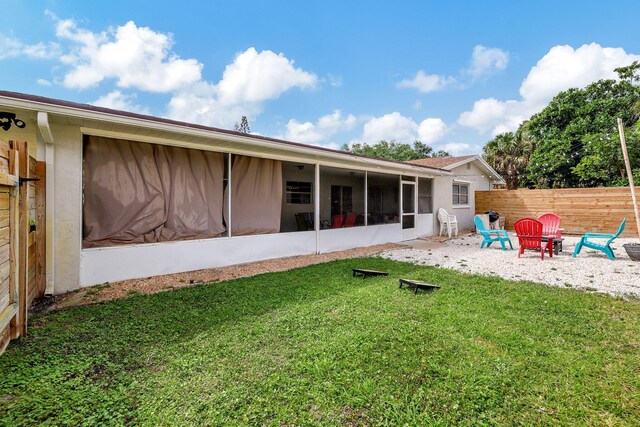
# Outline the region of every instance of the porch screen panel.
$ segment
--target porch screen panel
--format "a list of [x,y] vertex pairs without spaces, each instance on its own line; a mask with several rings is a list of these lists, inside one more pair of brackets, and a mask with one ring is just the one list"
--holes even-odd
[[84,147],[84,170],[83,241],[85,247],[119,245],[117,244],[154,242],[158,241],[162,227],[166,220],[164,195],[152,145],[133,143],[129,141],[98,137],[89,137]]
[[[231,204],[232,208],[231,229],[232,236],[259,234],[279,233],[280,229],[283,189],[282,178],[282,161],[236,155],[231,170]],[[225,206],[223,211],[225,220],[228,224],[228,187],[225,191],[224,200]]]
[[165,198],[166,220],[161,233],[161,240],[177,240],[189,238],[200,238],[215,237],[226,231],[222,219],[223,199],[224,155],[220,153],[166,146],[155,146],[158,169],[162,184]]
[[217,236],[226,231],[222,221],[224,156],[217,153],[92,136],[86,138],[84,152],[83,247],[93,247],[137,243],[145,243]]

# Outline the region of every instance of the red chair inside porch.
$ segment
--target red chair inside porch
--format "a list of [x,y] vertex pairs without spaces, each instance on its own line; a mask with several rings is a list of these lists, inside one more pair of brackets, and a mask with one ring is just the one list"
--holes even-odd
[[348,213],[345,220],[344,227],[352,227],[354,226],[356,221],[357,215],[356,213]]
[[332,228],[341,228],[343,224],[345,215],[341,214],[339,215],[333,215],[332,218]]
[[557,238],[561,238],[562,231],[560,228],[560,218],[558,215],[551,213],[546,213],[542,215],[537,219],[543,224],[543,229],[542,234],[545,236],[553,236]]
[[551,258],[552,256],[553,238],[549,238],[546,242],[542,242],[543,232],[543,224],[538,220],[531,218],[524,218],[514,222],[514,228],[518,237],[520,246],[518,254],[518,257],[523,254],[525,249],[532,249],[540,251],[542,260],[544,260],[544,253],[547,249]]

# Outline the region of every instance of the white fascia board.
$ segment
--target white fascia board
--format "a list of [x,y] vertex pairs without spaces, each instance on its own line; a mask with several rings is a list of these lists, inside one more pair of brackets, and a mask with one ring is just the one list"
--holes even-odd
[[506,184],[503,178],[479,155],[475,155],[474,157],[471,157],[450,165],[445,168],[451,170],[453,169],[471,162],[479,162],[481,168],[485,170],[488,174],[490,179],[493,183]]
[[[296,146],[278,142],[259,139],[205,129],[196,128],[170,123],[165,123],[141,118],[88,110],[67,106],[56,105],[29,100],[24,100],[6,97],[0,97],[2,104],[12,107],[45,112],[90,120],[111,122],[116,124],[197,137],[222,140],[228,142],[257,147],[267,147],[305,155],[318,159],[346,161],[357,167],[373,170],[377,169],[391,171],[404,174],[413,174],[425,177],[442,176],[451,175],[451,172],[408,164],[391,162],[352,155],[348,153],[344,153],[319,150],[312,147]],[[93,127],[91,131],[99,131]]]

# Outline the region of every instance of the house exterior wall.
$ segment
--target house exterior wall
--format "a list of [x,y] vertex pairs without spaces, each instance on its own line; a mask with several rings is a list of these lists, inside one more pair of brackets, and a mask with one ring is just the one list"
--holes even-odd
[[[476,164],[471,162],[452,169],[454,176],[451,180],[451,187],[455,181],[469,184],[469,204],[461,206],[454,206],[452,200],[448,201],[451,205],[451,210],[448,210],[449,213],[456,215],[459,230],[470,229],[474,229],[473,219],[475,215],[475,191],[485,191],[491,189],[491,181],[485,174]],[[448,192],[451,194],[452,190]]]
[[[100,283],[228,265],[286,256],[327,252],[402,240],[404,235],[401,223],[301,232],[282,232],[277,234],[225,237],[220,238],[121,246],[104,248],[82,248],[83,162],[83,133],[104,135],[148,142],[236,153],[233,136],[197,137],[195,143],[186,136],[165,131],[169,139],[154,129],[135,127],[129,124],[113,124],[103,121],[51,113],[49,122],[53,143],[44,143],[36,121],[36,111],[17,115],[28,125],[23,129],[13,127],[1,137],[7,140],[27,140],[39,159],[47,162],[47,293],[59,294]],[[321,165],[321,181],[327,171],[320,196],[320,219],[330,219],[330,184],[353,186],[353,211],[363,214],[365,201],[364,170],[396,176],[400,187],[400,175],[432,177],[438,171],[407,170],[404,165],[382,164],[375,160],[344,157],[339,159],[335,154],[319,152],[298,154],[284,146],[273,158],[289,162],[305,164],[304,172],[296,170],[286,179],[315,181],[315,162]],[[451,201],[451,176],[433,178],[434,209]],[[435,228],[435,214],[416,215],[416,236],[430,235]],[[239,145],[237,149],[240,154],[270,157],[275,148],[265,148],[261,145]],[[287,220],[295,221],[294,214],[299,208],[284,205],[282,209]],[[345,175],[334,175],[330,167],[348,171]],[[313,211],[314,205],[304,205],[303,212]],[[353,180],[349,171],[354,171]]]

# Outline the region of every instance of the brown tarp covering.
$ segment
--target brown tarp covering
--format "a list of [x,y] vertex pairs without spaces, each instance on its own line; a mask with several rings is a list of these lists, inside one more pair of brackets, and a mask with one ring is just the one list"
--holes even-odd
[[[278,233],[280,229],[283,187],[282,182],[282,162],[274,160],[237,155],[234,159],[231,171],[232,207],[231,230],[232,236],[258,234]],[[224,213],[225,222],[228,223],[228,192],[225,188],[224,204],[225,202]]]
[[85,139],[84,165],[83,246],[89,247],[213,237],[225,232],[225,227],[222,221],[224,160],[223,154],[211,152],[92,136]]

